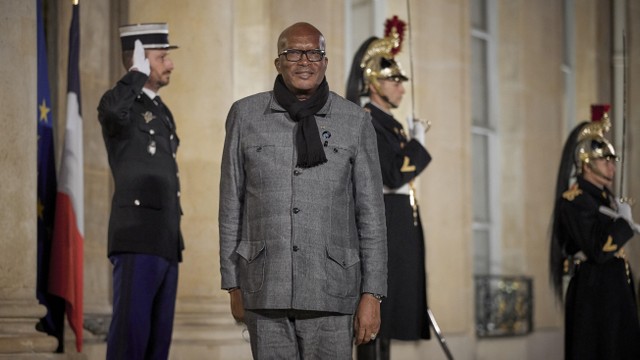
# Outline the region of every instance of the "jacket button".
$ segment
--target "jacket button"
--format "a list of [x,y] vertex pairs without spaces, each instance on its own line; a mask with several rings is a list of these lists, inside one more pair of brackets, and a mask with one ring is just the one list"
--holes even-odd
[[295,176],[297,176],[301,174],[301,171],[297,169],[295,170],[293,171],[295,172],[293,172]]
[[181,192],[179,191],[177,191],[177,197],[180,197],[181,196]]
[[293,247],[293,251],[296,252],[299,250],[299,247],[295,245]]
[[154,129],[150,129],[149,133],[152,135],[156,134],[155,133],[155,130]]
[[134,200],[134,205],[139,206],[140,205],[140,201],[137,199]]
[[338,153],[338,149],[337,148],[333,148],[333,152],[336,153]]
[[300,211],[300,209],[298,208],[293,208],[293,212],[294,214],[298,214]]
[[176,154],[175,151],[172,155],[174,159],[176,158]]
[[172,134],[170,134],[170,138],[169,136],[170,140],[172,140],[174,139],[174,135]]

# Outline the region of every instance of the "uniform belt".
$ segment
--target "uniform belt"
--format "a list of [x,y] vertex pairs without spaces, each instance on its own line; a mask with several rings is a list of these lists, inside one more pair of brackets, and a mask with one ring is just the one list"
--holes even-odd
[[400,187],[395,189],[391,189],[385,186],[383,188],[383,194],[393,194],[410,195],[410,188],[409,184],[404,184],[404,185]]
[[564,272],[566,275],[573,276],[579,269],[581,264],[589,259],[587,257],[581,250],[565,259],[564,264]]
[[[564,267],[565,274],[572,276],[580,269],[582,263],[587,262],[588,258],[582,251],[580,251],[565,260]],[[616,257],[624,261],[625,267],[625,271],[627,276],[627,280],[630,285],[631,281],[631,277],[629,264],[624,249],[621,249],[613,255]]]

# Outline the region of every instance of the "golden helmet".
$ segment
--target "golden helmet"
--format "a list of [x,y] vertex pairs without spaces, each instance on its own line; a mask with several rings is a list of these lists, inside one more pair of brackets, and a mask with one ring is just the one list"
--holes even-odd
[[373,85],[376,90],[380,92],[380,85],[378,80],[389,79],[396,81],[405,81],[409,80],[402,69],[399,63],[393,58],[400,52],[403,40],[406,23],[395,16],[385,21],[385,36],[382,38],[372,37],[366,40],[355,54],[347,86],[347,99],[352,101],[358,103],[359,97],[369,95],[369,84]]
[[610,158],[618,161],[619,159],[612,144],[605,138],[605,134],[610,130],[611,124],[608,113],[610,108],[609,104],[591,106],[592,121],[583,127],[578,137],[574,155],[574,159],[577,172],[581,173],[583,164],[588,164],[593,160],[604,158]]

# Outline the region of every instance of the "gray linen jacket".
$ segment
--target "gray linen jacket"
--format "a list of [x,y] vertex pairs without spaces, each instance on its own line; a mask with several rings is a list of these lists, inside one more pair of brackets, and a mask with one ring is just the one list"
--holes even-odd
[[327,104],[315,115],[327,160],[325,164],[310,168],[296,168],[295,132],[297,124],[276,101],[272,92],[264,92],[239,100],[232,105],[226,121],[226,133],[221,170],[219,216],[220,256],[222,288],[241,287],[245,309],[288,309],[325,311],[354,314],[361,293],[368,292],[386,295],[387,283],[387,255],[385,215],[376,135],[368,113],[356,105],[331,92]]

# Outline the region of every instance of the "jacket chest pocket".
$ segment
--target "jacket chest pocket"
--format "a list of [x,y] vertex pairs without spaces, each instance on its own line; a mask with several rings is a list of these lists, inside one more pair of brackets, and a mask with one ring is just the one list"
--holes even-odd
[[[138,124],[136,137],[139,139],[139,142],[143,147],[142,151],[151,156],[155,156],[161,148],[166,152],[168,148],[168,143],[164,136],[160,132],[156,127],[146,122],[146,117],[144,121],[140,121]],[[144,116],[153,116],[151,112],[148,112],[142,115]],[[158,119],[153,121],[159,121]]]
[[335,181],[347,179],[351,180],[351,172],[354,160],[354,154],[352,150],[338,145],[329,145],[323,147],[327,161],[327,162],[320,167],[322,169],[321,174],[324,179],[330,181]]
[[250,185],[258,185],[265,186],[282,181],[286,178],[284,175],[286,171],[291,165],[291,148],[269,144],[251,145],[246,147],[244,151],[244,169],[247,175],[246,179]]

